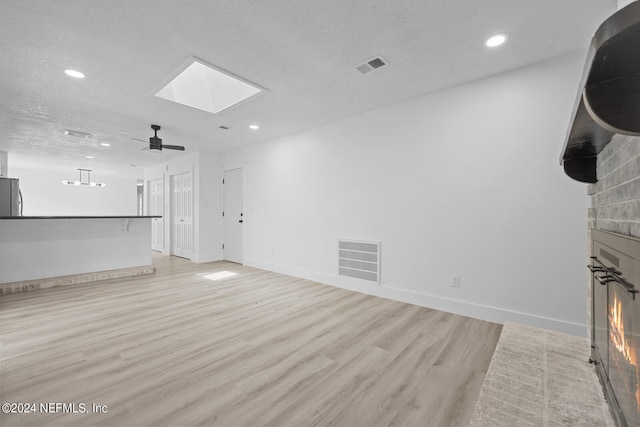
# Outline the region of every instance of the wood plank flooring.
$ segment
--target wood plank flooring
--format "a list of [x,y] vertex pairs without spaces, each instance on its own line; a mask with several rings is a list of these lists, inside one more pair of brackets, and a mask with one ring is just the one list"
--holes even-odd
[[[62,287],[0,297],[0,402],[36,403],[36,413],[0,414],[0,425],[131,426],[183,426],[196,425],[237,426],[467,426],[502,326],[225,262],[197,264],[174,257],[153,257],[157,271],[154,275]],[[43,413],[40,403],[75,403],[75,407],[59,407],[57,413]],[[93,404],[106,406],[107,413],[93,413]],[[63,413],[64,409],[81,411],[83,402],[88,413]]]

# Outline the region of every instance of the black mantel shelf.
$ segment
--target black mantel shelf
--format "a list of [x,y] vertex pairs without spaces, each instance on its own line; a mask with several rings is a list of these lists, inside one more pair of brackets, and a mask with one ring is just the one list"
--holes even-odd
[[162,218],[162,216],[0,216],[0,220],[16,220],[24,219],[22,220],[33,219],[127,219],[150,218]]
[[640,1],[634,1],[611,16],[599,27],[592,39],[571,123],[560,162],[568,176],[581,182],[593,183],[597,182],[596,164],[597,156],[611,140],[613,134],[640,135]]

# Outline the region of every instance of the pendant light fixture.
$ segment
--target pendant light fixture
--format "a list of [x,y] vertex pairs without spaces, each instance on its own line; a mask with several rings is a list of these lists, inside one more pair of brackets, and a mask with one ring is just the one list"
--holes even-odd
[[[98,183],[91,181],[90,174],[92,170],[82,169],[79,168],[79,180],[72,181],[68,180],[63,180],[62,183],[64,185],[68,185],[77,186],[86,185],[92,187],[105,187],[107,183]],[[86,180],[87,181],[83,180],[83,175],[86,175]]]

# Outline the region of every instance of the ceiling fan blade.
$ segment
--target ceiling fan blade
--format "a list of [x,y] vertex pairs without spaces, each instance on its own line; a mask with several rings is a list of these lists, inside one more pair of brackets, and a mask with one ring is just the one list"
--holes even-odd
[[165,149],[170,149],[174,150],[185,151],[185,147],[184,146],[168,145],[162,145],[162,148]]
[[162,145],[162,139],[157,136],[157,132],[161,129],[159,125],[151,125],[151,127],[154,131],[154,135],[147,141],[141,139],[135,138],[130,138],[130,139],[150,144],[141,150],[146,151],[150,151],[156,153],[161,153],[162,149],[168,149],[181,151],[185,151],[185,146],[169,145]]

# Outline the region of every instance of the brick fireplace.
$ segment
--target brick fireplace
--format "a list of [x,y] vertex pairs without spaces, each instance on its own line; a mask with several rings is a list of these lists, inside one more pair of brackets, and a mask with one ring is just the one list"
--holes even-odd
[[587,183],[591,202],[588,212],[589,253],[588,315],[591,338],[592,356],[615,422],[617,426],[640,425],[640,119],[640,57],[637,53],[640,42],[640,1],[619,2],[620,9],[602,23],[592,38],[561,161],[565,171],[571,178]]
[[597,169],[598,183],[588,185],[588,193],[591,197],[591,206],[588,210],[588,228],[614,232],[620,234],[640,238],[640,137],[615,134],[610,142],[597,156]]
[[[631,295],[618,282],[607,280],[607,272],[600,271],[589,276],[588,295],[589,328],[593,350],[593,356],[617,425],[633,425],[640,422],[640,329],[640,294]],[[609,267],[624,272],[621,277],[640,288],[638,262],[624,265],[626,256],[616,251],[629,252],[629,245],[638,247],[629,239],[625,240],[622,236],[640,238],[640,137],[615,134],[605,148],[598,154],[596,163],[598,182],[587,187],[591,200],[591,206],[588,210],[589,250],[593,268]],[[610,232],[616,235],[608,235],[600,232]]]
[[[598,182],[594,184],[589,184],[587,190],[591,200],[591,205],[587,214],[588,219],[589,243],[592,239],[591,230],[608,231],[627,236],[640,238],[640,137],[620,135],[613,136],[611,141],[597,157],[597,168]],[[591,322],[591,313],[592,301],[591,279],[589,279],[587,305],[589,322]],[[589,256],[593,255],[589,244]],[[591,323],[588,324],[591,332]]]
[[618,426],[640,425],[640,283],[637,279],[640,275],[640,240],[617,233],[591,229],[592,244],[589,268],[592,272],[590,285],[591,307],[590,323],[591,341],[591,356],[590,360],[594,363],[614,419]]

